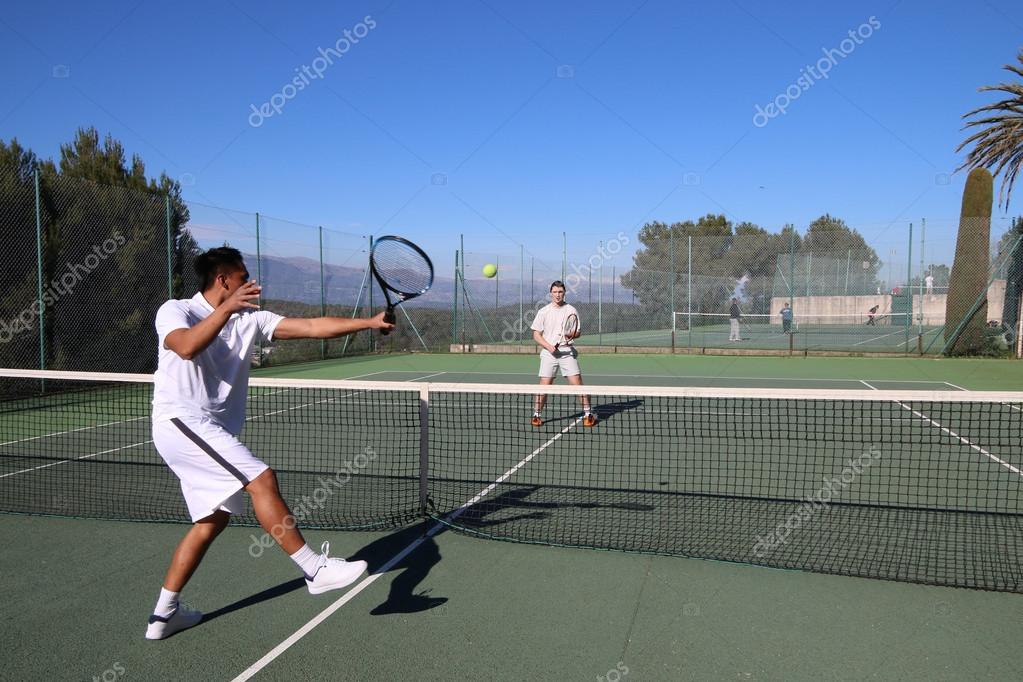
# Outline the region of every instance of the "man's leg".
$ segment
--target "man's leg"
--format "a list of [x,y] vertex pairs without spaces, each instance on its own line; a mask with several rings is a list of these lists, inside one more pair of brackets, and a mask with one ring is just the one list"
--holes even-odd
[[[581,373],[570,376],[567,376],[566,379],[571,385],[578,386],[584,385]],[[588,395],[582,394],[579,399],[585,413],[591,413],[591,407],[590,400]]]
[[160,640],[198,624],[202,619],[202,613],[179,604],[178,598],[180,592],[194,573],[209,547],[230,521],[230,513],[220,510],[195,522],[178,545],[171,559],[156,606],[147,626],[146,638],[152,640]]
[[[533,404],[533,411],[538,414],[543,411],[543,406],[547,404],[547,394],[543,393],[536,394],[536,399]],[[540,385],[549,385],[554,382],[554,376],[540,376]]]
[[173,592],[180,592],[191,577],[208,549],[215,539],[228,524],[230,519],[230,514],[220,509],[211,515],[196,521],[179,543],[172,557],[163,585],[166,590]]
[[252,498],[254,512],[261,526],[290,556],[306,545],[305,540],[296,526],[296,522],[280,493],[278,483],[273,470],[268,468],[248,484],[246,490]]
[[307,586],[311,593],[318,594],[343,587],[355,581],[368,568],[365,561],[348,562],[342,559],[329,557],[329,543],[324,543],[320,554],[309,548],[297,527],[295,519],[280,493],[278,483],[273,470],[268,468],[249,483],[245,488],[251,497],[255,514],[261,526],[281,547],[305,574]]

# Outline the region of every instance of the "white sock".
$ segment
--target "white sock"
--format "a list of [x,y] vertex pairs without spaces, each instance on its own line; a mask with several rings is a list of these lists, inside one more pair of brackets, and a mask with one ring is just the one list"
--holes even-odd
[[168,617],[177,609],[179,593],[170,591],[161,587],[161,592],[154,610],[154,614],[161,617]]
[[320,565],[321,555],[313,550],[306,544],[296,552],[289,557],[299,566],[306,576],[313,577],[317,571]]

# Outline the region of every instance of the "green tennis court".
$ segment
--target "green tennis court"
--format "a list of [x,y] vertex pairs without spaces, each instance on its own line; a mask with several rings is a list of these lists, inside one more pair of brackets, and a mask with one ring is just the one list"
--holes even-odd
[[[592,396],[602,422],[590,430],[580,426],[575,394],[552,395],[544,428],[528,426],[535,357],[418,355],[366,358],[259,372],[296,383],[253,387],[246,435],[276,456],[286,497],[305,506],[310,526],[369,529],[358,532],[309,531],[310,543],[330,539],[334,552],[368,559],[371,574],[346,593],[312,599],[286,557],[262,543],[259,529],[234,527],[215,545],[184,597],[209,614],[206,623],[160,644],[141,639],[145,616],[182,525],[4,515],[4,600],[17,615],[2,626],[26,645],[14,653],[8,669],[17,678],[148,676],[233,679],[246,671],[268,680],[299,674],[343,679],[396,677],[411,669],[450,677],[651,679],[936,676],[940,677],[1007,676],[1017,669],[1008,644],[1019,637],[1018,595],[778,570],[739,562],[1011,590],[1018,583],[1019,525],[1020,410],[1012,401],[956,402],[956,409],[929,401],[930,392],[1004,390],[1020,385],[1017,365],[985,361],[591,356],[584,361],[588,384],[618,387]],[[184,515],[175,482],[138,435],[147,420],[144,383],[72,397],[8,400],[0,420],[1,494],[44,513],[87,515],[87,508],[138,520],[173,520]],[[875,448],[884,453],[841,492],[844,497],[762,557],[754,549],[820,483],[811,477],[823,470],[839,476],[848,461]],[[428,498],[432,519],[415,521],[423,493],[419,443],[420,391],[401,388],[333,393],[299,384],[305,379],[353,378],[400,383],[430,382]],[[804,390],[878,391],[886,399],[850,404],[784,396]],[[339,470],[339,461],[355,466],[349,481],[317,503],[322,473]],[[505,391],[468,394],[454,383],[506,383]],[[561,547],[483,541],[478,535]],[[632,550],[598,553],[568,546]],[[46,570],[25,573],[34,560]],[[703,561],[664,553],[728,560]],[[909,564],[921,574],[899,574]]]

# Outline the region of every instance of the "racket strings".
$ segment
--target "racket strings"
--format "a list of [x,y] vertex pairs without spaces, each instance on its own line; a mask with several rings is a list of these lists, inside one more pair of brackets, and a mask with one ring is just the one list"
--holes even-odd
[[430,262],[417,250],[400,242],[388,240],[377,242],[372,253],[373,264],[379,277],[393,290],[402,294],[410,295],[422,293],[432,285],[433,271]]

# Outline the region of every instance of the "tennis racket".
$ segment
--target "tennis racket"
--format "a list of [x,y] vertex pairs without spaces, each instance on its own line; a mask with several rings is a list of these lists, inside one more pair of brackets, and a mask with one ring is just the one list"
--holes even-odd
[[568,315],[564,322],[561,335],[561,339],[555,344],[555,351],[558,351],[562,345],[571,346],[572,342],[579,330],[579,323],[578,316],[573,313]]
[[[406,239],[395,236],[383,236],[376,240],[371,250],[370,261],[371,271],[382,289],[387,305],[384,320],[393,325],[396,320],[394,312],[395,306],[427,292],[432,285],[434,277],[434,268],[427,254],[420,248]],[[390,330],[381,330],[382,334],[387,335]]]

